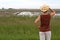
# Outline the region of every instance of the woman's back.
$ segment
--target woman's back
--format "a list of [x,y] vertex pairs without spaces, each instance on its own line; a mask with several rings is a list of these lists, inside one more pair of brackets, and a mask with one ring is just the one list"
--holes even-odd
[[49,31],[50,29],[50,18],[51,18],[50,14],[45,15],[41,14],[43,15],[40,15],[40,19],[41,23],[40,27],[40,31]]

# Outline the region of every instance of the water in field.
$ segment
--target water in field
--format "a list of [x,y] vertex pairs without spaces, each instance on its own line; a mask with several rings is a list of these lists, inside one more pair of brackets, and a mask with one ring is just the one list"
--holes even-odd
[[[20,12],[10,13],[5,12],[4,14],[4,12],[0,13],[0,17],[3,16],[8,16],[9,17],[11,15],[22,16],[28,16],[32,17],[33,16],[37,16],[41,14],[41,12],[32,12],[26,11],[28,12],[22,11],[24,12]],[[54,17],[59,16],[60,16],[60,13],[56,13]]]
[[[41,14],[40,12],[20,12],[22,13],[15,12],[17,13],[13,13],[19,16],[37,16]],[[56,13],[55,16],[60,16],[60,13]]]
[[[23,15],[21,16],[39,16],[37,15],[41,14],[41,12],[15,12],[17,13],[12,13],[19,16]],[[56,13],[55,16],[60,16],[60,13]]]

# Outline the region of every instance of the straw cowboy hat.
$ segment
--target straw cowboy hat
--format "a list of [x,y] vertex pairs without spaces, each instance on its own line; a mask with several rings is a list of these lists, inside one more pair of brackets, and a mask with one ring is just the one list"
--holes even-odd
[[49,6],[44,4],[44,5],[41,6],[40,9],[42,12],[48,11],[49,10]]

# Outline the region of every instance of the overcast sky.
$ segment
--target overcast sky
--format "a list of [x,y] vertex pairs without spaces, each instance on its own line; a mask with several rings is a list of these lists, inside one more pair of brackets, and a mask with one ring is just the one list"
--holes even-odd
[[50,6],[52,8],[56,8],[60,9],[60,0],[0,0],[0,8],[27,8],[31,9],[29,8],[39,9],[39,8],[41,5],[46,4]]

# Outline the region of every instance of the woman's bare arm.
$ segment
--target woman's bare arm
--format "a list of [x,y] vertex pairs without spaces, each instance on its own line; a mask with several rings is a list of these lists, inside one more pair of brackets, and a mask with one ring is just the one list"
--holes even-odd
[[39,15],[34,22],[35,24],[40,21],[40,15]]
[[55,11],[54,10],[50,8],[51,13],[49,14],[52,16],[56,15],[55,14]]

